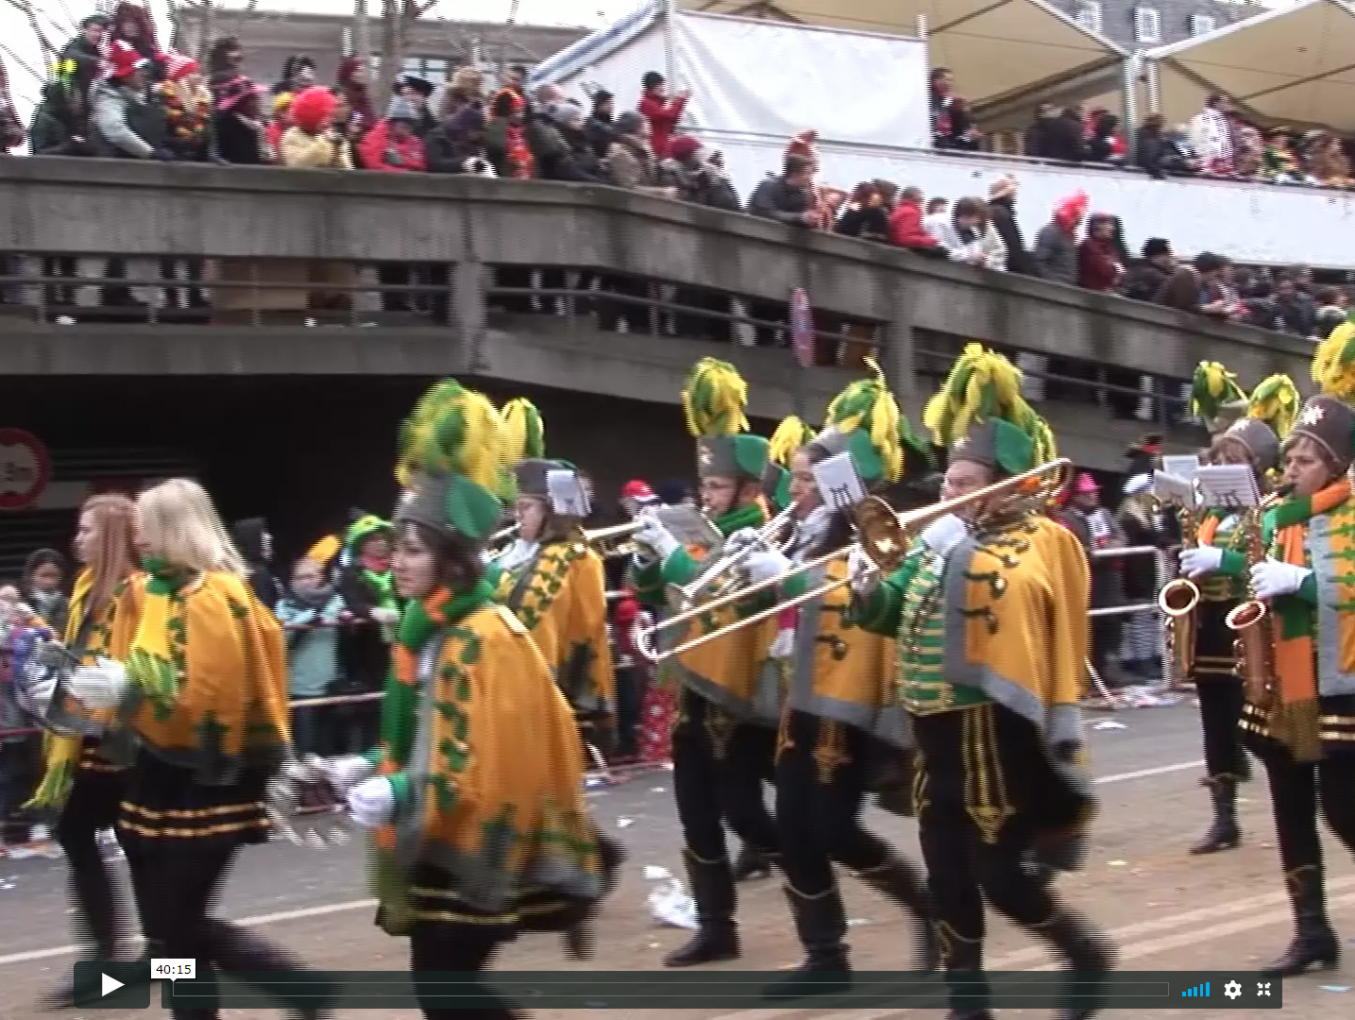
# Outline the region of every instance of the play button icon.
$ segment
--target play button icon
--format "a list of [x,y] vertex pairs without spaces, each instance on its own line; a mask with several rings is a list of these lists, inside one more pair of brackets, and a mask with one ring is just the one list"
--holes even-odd
[[83,961],[74,963],[74,1005],[81,1009],[149,1009],[151,994],[150,966],[148,962]]

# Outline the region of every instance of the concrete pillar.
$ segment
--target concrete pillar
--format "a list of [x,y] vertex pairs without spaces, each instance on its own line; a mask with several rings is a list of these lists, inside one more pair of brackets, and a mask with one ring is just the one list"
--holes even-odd
[[880,366],[884,371],[891,388],[906,414],[916,421],[920,417],[922,403],[930,395],[922,392],[918,382],[915,361],[914,320],[914,303],[912,299],[918,284],[915,280],[901,275],[895,285],[890,288],[890,319],[883,331],[883,347],[880,353]]
[[492,270],[479,261],[462,261],[452,265],[450,273],[451,308],[450,315],[455,333],[455,371],[473,374],[489,374],[492,370],[487,323],[487,289],[491,281]]

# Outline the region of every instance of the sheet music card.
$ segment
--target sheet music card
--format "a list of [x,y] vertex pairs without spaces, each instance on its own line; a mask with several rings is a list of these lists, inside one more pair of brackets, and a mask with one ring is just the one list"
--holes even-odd
[[1197,476],[1201,503],[1209,508],[1235,510],[1257,506],[1261,498],[1252,469],[1249,465],[1236,465],[1231,464],[1200,467]]
[[834,510],[847,510],[865,500],[867,495],[866,489],[856,469],[850,453],[842,453],[819,462],[812,469],[823,502]]
[[658,519],[675,539],[684,547],[697,547],[708,551],[722,544],[723,537],[719,531],[696,507],[689,504],[681,504],[673,506],[662,506],[652,511]]
[[551,501],[553,512],[558,515],[585,518],[590,514],[589,500],[577,474],[570,469],[552,469],[547,472],[547,490]]
[[1195,455],[1168,455],[1162,457],[1163,472],[1172,475],[1190,482],[1194,480],[1201,466],[1199,458]]
[[1155,471],[1153,475],[1153,495],[1163,503],[1193,510],[1196,503],[1196,488],[1192,481],[1165,471]]

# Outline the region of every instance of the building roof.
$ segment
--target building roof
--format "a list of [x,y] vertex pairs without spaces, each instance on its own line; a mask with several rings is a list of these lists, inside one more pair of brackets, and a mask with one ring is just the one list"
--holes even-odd
[[[291,54],[306,54],[316,61],[318,82],[332,83],[339,63],[351,46],[352,16],[346,13],[318,14],[255,9],[251,11],[218,11],[215,18],[214,36],[237,35],[245,52],[245,72],[263,85],[271,84],[280,76],[284,60]],[[444,58],[453,66],[470,62],[473,49],[478,45],[483,62],[534,65],[590,33],[584,28],[421,19],[411,27],[405,51],[407,57]],[[199,8],[179,7],[173,45],[183,52],[199,53],[202,16]],[[371,40],[379,55],[381,32],[380,18],[371,18]]]

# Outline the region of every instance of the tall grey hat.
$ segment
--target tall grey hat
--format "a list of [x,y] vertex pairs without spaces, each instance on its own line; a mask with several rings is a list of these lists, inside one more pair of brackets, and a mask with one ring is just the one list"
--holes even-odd
[[1286,441],[1286,446],[1298,437],[1308,438],[1320,446],[1328,455],[1335,465],[1343,469],[1355,461],[1355,410],[1339,399],[1325,395],[1319,395],[1311,398],[1305,403]]
[[1256,418],[1245,417],[1236,421],[1228,427],[1221,437],[1237,441],[1247,449],[1255,462],[1258,471],[1263,472],[1276,468],[1279,464],[1280,452],[1280,441],[1275,432],[1264,422]]
[[513,468],[518,495],[545,499],[549,496],[548,485],[548,474],[550,470],[560,467],[556,462],[545,459],[529,459],[518,462]]

